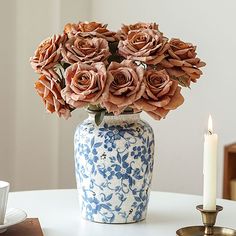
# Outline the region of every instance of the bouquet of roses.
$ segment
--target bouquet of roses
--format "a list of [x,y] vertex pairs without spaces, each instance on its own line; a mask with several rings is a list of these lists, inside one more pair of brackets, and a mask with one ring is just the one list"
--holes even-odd
[[144,111],[157,120],[165,117],[169,111],[177,108],[185,101],[181,93],[181,87],[189,87],[192,82],[196,82],[202,74],[200,68],[206,64],[197,57],[196,48],[191,43],[187,43],[175,38],[169,39],[160,32],[156,23],[138,23],[131,25],[123,25],[118,32],[113,32],[107,29],[107,25],[94,22],[81,22],[65,25],[63,34],[50,36],[39,45],[30,61],[32,67],[40,76],[35,84],[35,88],[45,104],[47,111],[51,113],[56,112],[60,117],[69,118],[73,110],[84,107],[95,112],[100,121],[106,112],[118,115],[127,110],[134,112]]

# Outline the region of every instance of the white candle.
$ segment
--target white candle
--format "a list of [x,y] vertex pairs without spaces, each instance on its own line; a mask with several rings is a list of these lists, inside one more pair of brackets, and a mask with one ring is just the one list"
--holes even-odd
[[216,183],[217,173],[216,175],[217,169],[217,148],[218,138],[217,134],[213,134],[212,120],[211,116],[209,116],[208,123],[208,132],[205,136],[204,145],[204,156],[203,169],[204,179],[203,200],[203,209],[206,210],[215,210],[216,208]]

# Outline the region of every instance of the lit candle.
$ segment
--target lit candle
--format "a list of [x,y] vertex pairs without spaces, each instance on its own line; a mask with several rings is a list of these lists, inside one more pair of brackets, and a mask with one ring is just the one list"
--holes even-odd
[[217,174],[216,176],[217,164],[217,148],[218,138],[217,134],[214,134],[213,132],[212,119],[210,114],[208,121],[208,132],[205,136],[204,145],[204,154],[203,169],[204,179],[203,200],[203,209],[206,210],[215,210],[216,208],[216,182]]

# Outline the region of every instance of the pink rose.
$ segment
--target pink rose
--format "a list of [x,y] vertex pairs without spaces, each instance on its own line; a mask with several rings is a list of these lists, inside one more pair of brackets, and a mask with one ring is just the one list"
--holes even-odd
[[54,35],[50,38],[48,38],[42,42],[40,44],[35,52],[34,56],[30,58],[30,62],[32,67],[36,72],[40,74],[44,74],[48,77],[52,78],[55,80],[61,79],[60,78],[56,72],[54,67],[58,64],[62,57],[61,55],[61,51],[60,51],[63,44],[67,39],[67,35]]
[[167,42],[167,38],[163,37],[162,33],[158,31],[150,29],[139,29],[141,30],[131,31],[129,32],[126,40],[122,41],[120,41],[118,46],[119,50],[119,54],[126,58],[130,60],[141,61],[145,63],[154,65],[160,63],[165,57],[164,53],[168,48],[169,46]]
[[66,101],[70,105],[75,108],[79,108],[89,104],[97,105],[100,102],[101,96],[104,90],[107,78],[105,64],[100,62],[89,65],[81,63],[76,63],[67,68],[65,77],[66,81],[66,87],[61,91],[62,96]]
[[146,86],[146,89],[142,97],[138,101],[134,102],[134,106],[139,110],[144,110],[155,119],[159,120],[167,115],[168,111],[175,109],[183,103],[184,99],[180,92],[181,88],[178,86],[178,82],[170,79],[169,76],[165,70],[158,71],[156,70],[147,70],[144,76],[144,82]]
[[65,102],[61,96],[61,88],[59,83],[47,78],[45,75],[42,75],[35,84],[35,88],[37,92],[42,99],[45,105],[47,112],[53,113],[56,112],[60,118],[62,116],[66,119],[67,119],[71,116],[70,113],[69,105],[65,103]]
[[138,22],[138,23],[127,25],[122,24],[124,25],[122,25],[121,30],[120,29],[117,33],[117,37],[122,40],[125,40],[127,37],[129,32],[134,30],[147,29],[151,29],[159,31],[158,30],[158,25],[155,23],[150,23]]
[[136,66],[133,62],[128,60],[125,60],[120,63],[115,62],[111,62],[108,68],[108,79],[106,85],[106,87],[104,91],[102,104],[109,112],[113,112],[115,115],[119,115],[123,110],[141,97],[145,89],[145,84],[144,86],[143,79],[144,69],[140,66]]
[[110,55],[108,44],[108,43],[105,39],[99,38],[86,38],[76,37],[72,37],[65,43],[64,47],[62,47],[61,51],[63,58],[64,61],[70,64],[72,64],[78,62],[82,62],[87,64],[91,64],[95,62],[106,62],[107,59]]
[[161,66],[163,66],[167,71],[171,78],[177,79],[181,84],[181,81],[183,86],[189,86],[191,82],[196,82],[198,78],[202,75],[202,71],[198,68],[205,66],[206,64],[205,62],[201,61],[201,59],[197,57],[196,48],[197,47],[191,44],[192,43],[187,43],[182,41],[179,39],[172,38],[169,43],[170,47],[166,53],[166,58],[161,62]]
[[107,29],[107,25],[104,25],[100,23],[94,22],[80,22],[76,24],[72,24],[70,23],[66,24],[64,28],[64,32],[68,35],[69,38],[74,36],[77,35],[81,36],[82,37],[94,37],[103,38],[110,42],[116,41],[115,40],[115,32],[110,31]]

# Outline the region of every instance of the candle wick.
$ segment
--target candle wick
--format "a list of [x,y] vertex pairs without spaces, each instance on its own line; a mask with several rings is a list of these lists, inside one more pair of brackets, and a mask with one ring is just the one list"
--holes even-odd
[[208,132],[211,136],[212,135],[212,131],[210,130],[208,130]]

